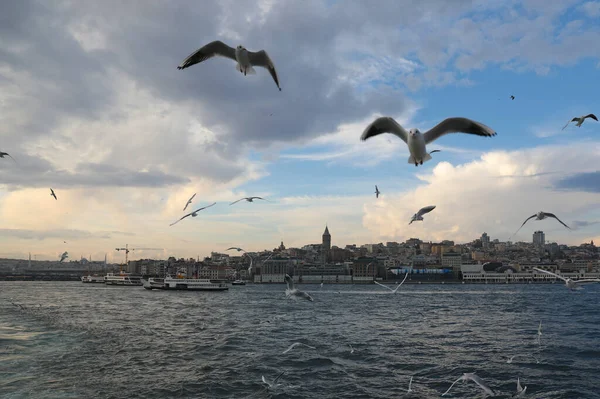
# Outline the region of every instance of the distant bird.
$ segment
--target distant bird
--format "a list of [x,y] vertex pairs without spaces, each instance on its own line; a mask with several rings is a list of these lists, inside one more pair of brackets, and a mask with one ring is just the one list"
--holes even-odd
[[512,397],[519,397],[524,395],[526,391],[527,387],[526,385],[524,388],[523,388],[520,383],[520,379],[518,377],[517,384],[517,391],[515,395]]
[[0,151],[0,158],[4,158],[6,156],[10,157],[14,162],[18,164],[16,161],[9,153],[3,152]]
[[216,204],[216,202],[213,203],[213,204],[200,208],[192,212],[185,215],[178,220],[171,224],[169,225],[172,226],[185,218],[189,216],[196,217],[198,212],[205,209],[210,207]]
[[418,221],[422,221],[424,220],[422,216],[427,213],[431,212],[437,206],[427,206],[425,207],[420,209],[417,213],[413,215],[410,222],[409,221],[409,225],[413,223],[411,222]]
[[537,339],[538,345],[541,345],[542,326],[542,321],[540,321],[539,324],[537,334]]
[[235,49],[218,40],[206,45],[197,50],[186,58],[177,68],[181,70],[216,56],[220,56],[232,59],[237,62],[235,69],[245,75],[249,74],[253,75],[257,73],[252,66],[258,66],[267,68],[280,92],[281,89],[275,68],[273,63],[266,51],[262,50],[255,52],[248,51],[244,46],[238,45]]
[[50,188],[51,192],[51,197],[52,195],[55,199],[56,201],[57,199],[57,197],[55,193],[52,188]]
[[380,194],[380,190],[379,192],[377,185],[375,185],[376,191],[375,190],[376,198],[378,198]]
[[461,380],[465,381],[466,383],[469,379],[470,380],[474,382],[480,387],[484,390],[485,393],[489,395],[494,396],[495,394],[483,381],[480,377],[473,373],[464,373],[463,376],[458,379],[452,384],[448,390],[441,395],[441,396],[445,396],[455,384]]
[[411,389],[413,378],[411,375],[411,379],[410,379],[408,388],[407,392],[412,392],[413,390]]
[[300,342],[296,342],[291,345],[284,351],[281,353],[284,354],[290,351],[295,347],[301,345],[311,349],[316,349],[316,348],[302,343]]
[[350,354],[353,354],[354,353],[354,349],[351,344],[349,344],[350,350]]
[[410,154],[408,162],[417,166],[428,160],[433,159],[426,149],[426,145],[434,141],[445,134],[452,133],[465,133],[488,137],[495,136],[497,132],[483,124],[467,118],[457,117],[447,118],[423,134],[417,129],[410,129],[408,132],[391,117],[380,117],[370,124],[364,131],[361,136],[361,140],[365,141],[369,138],[384,133],[391,133],[397,136],[407,144]]
[[528,221],[533,218],[537,218],[534,220],[542,220],[549,217],[554,218],[558,221],[564,226],[569,229],[571,228],[564,223],[557,217],[554,214],[542,211],[538,212],[538,213],[531,216],[527,218],[515,233],[509,237],[509,239],[513,236],[517,234],[520,230],[527,222]]
[[287,284],[286,295],[287,297],[291,297],[302,298],[313,302],[313,298],[307,293],[294,288],[294,283],[292,277],[290,277],[287,273],[285,276],[285,280]]
[[241,248],[237,247],[231,247],[226,250],[227,251],[234,249],[238,251],[238,252],[242,251],[246,252]]
[[68,252],[65,251],[63,254],[61,254],[59,262],[63,262],[67,257],[68,259]]
[[68,242],[64,241],[62,241],[66,244]]
[[193,199],[196,195],[196,194],[195,192],[191,198],[190,196],[190,198],[187,202],[184,208],[183,209],[184,212],[188,206],[189,205],[191,204]]
[[389,290],[393,293],[396,293],[397,291],[404,282],[408,276],[408,273],[406,273],[404,278],[402,282],[394,289],[393,290],[385,285],[380,283],[376,281],[374,281],[374,283],[379,285]]
[[510,96],[511,100],[514,100],[516,98],[514,97],[516,96],[512,95]]
[[242,198],[234,202],[233,202],[229,204],[232,205],[240,201],[245,200],[248,202],[253,202],[254,199],[258,199],[267,201],[266,199],[259,197],[253,196],[255,197],[248,197]]
[[563,130],[572,122],[577,122],[576,126],[579,127],[581,126],[586,118],[590,118],[595,120],[598,121],[598,118],[593,114],[588,114],[588,115],[577,117],[575,117],[566,124],[561,130]]
[[285,371],[283,371],[274,379],[272,383],[270,383],[266,380],[264,376],[262,376],[262,382],[268,386],[268,388],[273,388],[280,384],[276,384],[277,380],[284,374],[285,374]]
[[567,288],[572,289],[576,289],[580,288],[579,285],[584,284],[596,283],[600,283],[600,279],[595,278],[593,279],[585,279],[573,280],[569,278],[566,278],[554,273],[542,269],[534,268],[533,270],[551,275],[555,277],[564,281]]

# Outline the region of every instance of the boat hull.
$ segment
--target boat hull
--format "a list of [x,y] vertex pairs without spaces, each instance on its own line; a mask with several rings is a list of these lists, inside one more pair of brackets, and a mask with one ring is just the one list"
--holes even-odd
[[151,278],[148,280],[142,279],[142,281],[144,288],[150,290],[154,289],[167,290],[190,291],[225,291],[229,289],[226,283],[211,281],[207,279],[174,279],[170,278],[164,279],[161,278],[157,279]]

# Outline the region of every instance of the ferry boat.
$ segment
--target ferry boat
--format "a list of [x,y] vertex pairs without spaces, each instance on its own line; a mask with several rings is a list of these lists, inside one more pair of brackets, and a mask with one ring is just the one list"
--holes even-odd
[[81,281],[84,283],[105,283],[104,276],[92,275],[86,275],[88,276],[83,276],[81,277]]
[[104,278],[104,283],[107,285],[130,286],[139,286],[143,285],[141,276],[132,275],[124,272],[121,272],[117,274],[112,273],[108,273]]
[[246,285],[246,281],[239,279],[238,279],[234,281],[230,284],[235,285]]
[[208,279],[186,278],[179,276],[176,279],[168,275],[163,278],[149,278],[148,280],[142,279],[144,288],[150,290],[154,289],[173,290],[205,291],[224,291],[229,289],[226,283],[221,281]]

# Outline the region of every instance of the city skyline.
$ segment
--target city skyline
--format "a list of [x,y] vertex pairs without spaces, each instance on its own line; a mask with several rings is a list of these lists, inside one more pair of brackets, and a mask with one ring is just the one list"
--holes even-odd
[[[2,14],[13,23],[4,27],[0,63],[0,146],[17,160],[0,159],[0,257],[26,258],[30,254],[54,260],[64,251],[97,259],[123,260],[116,247],[164,248],[164,252],[186,258],[210,254],[215,249],[239,246],[253,252],[276,247],[282,239],[289,247],[318,241],[326,223],[332,232],[332,245],[402,241],[414,236],[429,241],[467,242],[484,233],[505,242],[527,217],[539,211],[552,212],[572,228],[571,232],[554,220],[530,221],[512,240],[530,241],[534,231],[543,230],[548,240],[571,245],[600,240],[600,123],[589,119],[580,127],[561,128],[574,116],[600,111],[599,3],[590,1],[490,3],[427,1],[424,6],[400,7],[394,2],[382,2],[376,9],[365,3],[341,3],[315,0],[305,4],[263,1],[237,4],[234,12],[222,1],[182,2],[176,7],[166,4],[64,3],[52,6],[24,1],[4,5]],[[407,163],[408,151],[398,136],[384,135],[360,142],[361,131],[379,115],[393,116],[401,125],[425,131],[447,117],[464,116],[484,123],[499,132],[493,139],[460,135],[445,136],[427,147],[442,150],[417,168]],[[180,72],[175,67],[191,52],[212,40],[267,50],[277,68],[282,89],[279,93],[267,71],[261,68],[256,75],[242,77],[228,60],[217,58]],[[193,210],[216,201],[217,205],[170,227],[194,192]],[[423,220],[407,226],[411,216],[426,205],[437,205]],[[246,196],[261,196],[272,202],[227,204]],[[152,258],[156,251],[130,253]],[[375,198],[375,184],[382,194]],[[50,198],[50,186],[58,197]]]

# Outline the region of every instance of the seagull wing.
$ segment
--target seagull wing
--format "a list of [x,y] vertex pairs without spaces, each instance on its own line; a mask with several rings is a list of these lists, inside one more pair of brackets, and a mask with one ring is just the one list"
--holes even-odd
[[432,211],[437,206],[426,206],[428,207],[424,207],[418,211],[417,215],[419,216],[423,216],[423,215]]
[[537,216],[537,214],[535,214],[531,216],[526,219],[516,232],[512,234],[510,238],[509,236],[509,239],[513,236],[518,233],[518,232],[527,222],[528,221],[533,218]]
[[285,275],[285,280],[287,284],[289,290],[293,290],[294,288],[294,282],[292,278],[292,277],[288,276],[290,275],[288,274]]
[[424,139],[426,144],[430,143],[442,136],[448,133],[465,133],[488,137],[495,136],[497,133],[489,127],[479,122],[467,118],[457,117],[452,117],[444,120],[432,128],[428,131],[424,133]]
[[578,280],[574,280],[572,281],[576,284],[585,284],[596,283],[600,283],[600,279],[582,279]]
[[200,208],[194,211],[193,213],[195,213],[208,208],[213,206],[217,203],[215,202],[207,206],[203,207]]
[[385,285],[382,284],[376,281],[374,281],[374,283],[383,287],[393,292],[394,292],[393,290]]
[[172,226],[178,223],[178,222],[191,215],[194,212],[190,213],[189,213],[183,216],[179,219],[171,224],[169,225]]
[[248,51],[248,56],[250,63],[254,66],[260,66],[268,69],[269,72],[276,84],[279,90],[281,91],[279,81],[277,75],[276,70],[272,61],[268,55],[264,50],[256,52],[252,52]]
[[258,199],[267,201],[269,201],[261,197],[253,196],[255,197],[249,197],[252,199]]
[[541,269],[536,268],[532,268],[535,270],[539,272],[540,272],[554,276],[557,278],[562,279],[560,280],[566,281],[566,278],[563,277],[559,275],[552,272]]
[[5,154],[11,158],[17,165],[18,163],[10,154],[6,153]]
[[270,387],[272,386],[271,384],[267,382],[264,376],[262,376],[262,382]]
[[453,382],[451,386],[449,387],[447,391],[446,391],[440,396],[445,396],[451,389],[454,385],[462,379],[463,379],[462,375],[461,377],[457,379],[457,380]]
[[280,377],[284,374],[285,374],[285,371],[283,371],[273,380],[273,384],[275,384]]
[[554,218],[561,223],[561,224],[570,229],[570,227],[568,226],[557,217],[553,214],[552,213],[548,213],[544,212],[545,216]]
[[598,121],[598,118],[593,114],[589,114],[585,116],[584,119],[587,118],[591,118],[597,121]]
[[184,208],[183,209],[184,212],[190,203],[191,205],[191,203],[193,199],[196,195],[196,192],[187,202]]
[[217,40],[210,43],[202,47],[191,54],[176,68],[180,69],[184,69],[201,62],[206,60],[215,56],[220,56],[229,58],[236,61],[235,53],[235,49],[229,46],[222,42]]
[[391,292],[394,292],[395,293],[405,281],[407,278],[409,273],[406,273],[404,278],[402,282]]
[[281,353],[284,354],[290,351],[295,347],[301,343],[296,342],[289,346],[286,350]]
[[[563,130],[574,120],[569,120],[567,123],[561,130]],[[575,120],[578,118],[573,119]]]
[[489,395],[494,396],[495,394],[483,381],[480,377],[475,374],[468,374],[466,378],[470,379],[478,385]]
[[229,204],[232,205],[238,202],[246,199],[247,198],[242,198],[238,200],[231,203]]
[[389,117],[379,117],[369,125],[367,127],[363,132],[361,136],[361,140],[366,140],[371,137],[384,133],[391,133],[397,136],[401,139],[407,144],[408,134],[404,128],[396,122],[393,118]]

